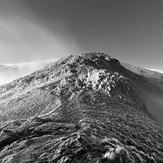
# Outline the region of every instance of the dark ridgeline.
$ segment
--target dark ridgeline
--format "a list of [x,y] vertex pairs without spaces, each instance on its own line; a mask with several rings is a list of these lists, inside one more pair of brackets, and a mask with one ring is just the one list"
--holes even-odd
[[162,90],[145,77],[136,74],[124,68],[118,60],[102,53],[91,52],[82,54],[78,56],[70,56],[48,65],[44,68],[29,75],[4,85],[0,87],[0,129],[1,133],[0,142],[0,162],[21,163],[103,163],[107,162],[120,163],[156,163],[163,162],[163,129],[156,121],[148,111],[142,97],[141,91],[144,89],[149,92],[155,92],[159,94],[163,92]]

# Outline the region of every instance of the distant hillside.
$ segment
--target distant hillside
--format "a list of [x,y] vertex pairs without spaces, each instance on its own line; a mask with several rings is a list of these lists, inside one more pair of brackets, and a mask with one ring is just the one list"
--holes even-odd
[[121,63],[123,67],[124,67],[129,70],[141,76],[145,77],[144,81],[140,82],[137,80],[135,80],[136,83],[137,81],[140,89],[141,87],[141,93],[142,97],[145,102],[147,107],[150,112],[156,119],[159,122],[163,125],[163,74],[156,71],[146,69],[135,66],[125,63]]
[[161,73],[163,74],[163,70],[155,69],[150,69],[150,70]]
[[10,82],[18,78],[23,77],[30,74],[31,73],[42,68],[46,65],[51,62],[53,62],[56,60],[48,60],[46,61],[35,62],[27,63],[10,64],[1,64],[0,67],[0,85]]
[[0,162],[19,163],[105,163],[109,162],[114,163],[159,163],[163,162],[163,129],[161,125],[157,120],[161,120],[153,112],[157,112],[156,103],[153,103],[151,97],[158,97],[163,95],[162,78],[155,80],[152,76],[140,74],[133,71],[133,67],[129,68],[116,59],[103,53],[92,52],[74,56],[72,55],[49,64],[43,68],[31,74],[7,84],[0,86],[0,129],[1,133],[0,140]]

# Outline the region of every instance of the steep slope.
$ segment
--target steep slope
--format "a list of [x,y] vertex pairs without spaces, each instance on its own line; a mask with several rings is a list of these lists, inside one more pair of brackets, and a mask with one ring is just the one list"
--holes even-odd
[[[142,82],[141,91],[141,95],[146,104],[147,107],[149,111],[155,118],[159,123],[163,125],[163,89],[163,74],[155,71],[153,71],[146,69],[135,66],[129,64],[123,63],[121,63],[122,66],[135,73],[141,76],[145,77],[147,82]],[[152,83],[150,85],[151,89],[150,89],[145,86],[150,84],[148,83]]]
[[[146,90],[161,93],[158,87],[154,85],[146,78],[130,71],[123,67],[119,61],[105,54],[92,52],[83,54],[78,56],[70,56],[48,65],[46,67],[27,76],[0,87],[0,123],[1,127],[0,148],[0,158],[1,162],[17,162],[22,163],[26,162],[49,163],[83,163],[128,162],[163,162],[163,129],[154,119],[149,112],[141,96],[142,87]],[[140,84],[146,80],[146,83]]]
[[159,72],[148,69],[143,68],[131,65],[132,64],[122,63],[121,61],[121,65],[125,68],[133,72],[134,73],[147,78],[152,84],[157,86],[157,88],[158,86],[160,90],[163,90],[163,74]]
[[10,64],[1,64],[0,67],[0,85],[10,82],[18,78],[23,77],[30,74],[31,73],[42,68],[46,65],[51,62],[53,62],[56,60],[45,60],[47,61],[34,62],[26,63]]
[[144,77],[151,78],[155,78],[159,80],[161,80],[159,79],[163,80],[163,73],[162,75],[161,70],[156,71],[155,69],[149,69],[140,67],[126,63],[121,62],[121,65],[125,68],[139,75],[146,76]]

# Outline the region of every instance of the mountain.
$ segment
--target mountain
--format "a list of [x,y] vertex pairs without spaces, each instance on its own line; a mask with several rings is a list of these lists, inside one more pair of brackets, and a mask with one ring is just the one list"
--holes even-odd
[[1,64],[0,67],[0,85],[10,82],[18,78],[23,77],[30,74],[31,73],[42,68],[46,65],[51,62],[53,62],[56,60],[45,60],[47,61],[34,62],[26,63],[10,64]]
[[161,73],[163,74],[163,70],[155,69],[150,69],[150,70]]
[[121,62],[121,65],[127,69],[139,75],[146,76],[144,77],[150,78],[154,78],[161,79],[162,81],[163,77],[163,73],[161,73],[162,71],[163,70],[149,69],[136,66],[126,63]]
[[163,74],[155,71],[142,68],[128,64],[124,63],[121,63],[122,66],[135,73],[141,76],[143,76],[144,80],[145,81],[140,82],[136,81],[141,87],[141,93],[142,97],[145,102],[147,107],[150,112],[155,118],[157,121],[163,125],[163,95],[162,91],[163,87]]
[[0,86],[0,129],[1,133],[0,142],[0,161],[3,163],[81,163],[104,163],[108,162],[117,163],[159,163],[163,162],[163,128],[156,118],[148,108],[149,101],[152,95],[157,96],[163,95],[163,90],[161,78],[155,81],[155,78],[149,77],[132,71],[118,60],[103,53],[92,52],[86,53],[76,56],[71,55],[56,62],[49,64],[43,68],[23,78],[17,79],[10,83]]

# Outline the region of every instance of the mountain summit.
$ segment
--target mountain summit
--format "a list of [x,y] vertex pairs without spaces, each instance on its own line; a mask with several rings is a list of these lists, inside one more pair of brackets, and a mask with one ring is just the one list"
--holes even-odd
[[146,94],[154,94],[160,96],[163,92],[162,83],[129,70],[118,60],[103,53],[92,52],[86,53],[76,56],[71,55],[56,62],[48,64],[45,68],[39,70],[29,75],[4,85],[0,86],[0,129],[1,133],[0,142],[0,158],[1,162],[25,163],[29,162],[40,163],[100,163],[111,162],[128,163],[133,162],[137,163],[152,162],[156,163],[163,162],[163,127],[157,122],[157,118],[148,110],[149,98],[146,98]]

